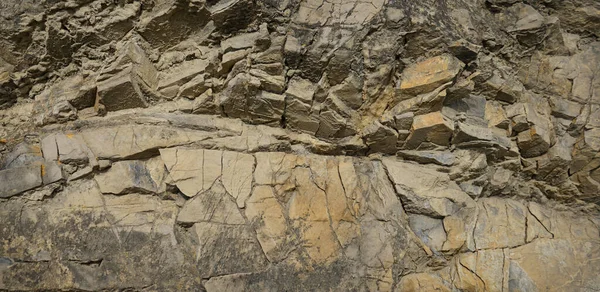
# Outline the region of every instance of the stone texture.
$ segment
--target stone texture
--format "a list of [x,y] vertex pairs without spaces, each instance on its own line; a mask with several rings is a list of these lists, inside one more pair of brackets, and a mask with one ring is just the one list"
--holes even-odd
[[95,177],[95,179],[102,193],[117,194],[122,194],[131,192],[154,193],[159,193],[165,190],[164,180],[166,176],[164,168],[160,159],[154,158],[146,161],[121,161],[113,163],[111,168]]
[[0,190],[0,194],[2,198],[7,198],[21,193],[28,190],[38,187],[42,185],[42,178],[40,166],[35,164],[28,166],[20,167],[3,170],[0,170],[0,176],[2,179],[2,184]]
[[210,150],[177,148],[160,149],[161,158],[172,181],[183,194],[189,197],[192,197],[211,188],[217,179],[221,176],[222,162],[222,152]]
[[600,291],[598,255],[600,250],[600,58],[598,1],[458,0],[454,1],[314,0],[181,0],[115,1],[99,0],[38,1],[0,0],[0,287],[3,291]]
[[457,186],[455,182],[451,181],[447,174],[437,171],[434,167],[418,165],[399,161],[392,159],[385,159],[383,162],[391,178],[395,185],[396,190],[402,201],[406,211],[436,217],[443,217],[451,215],[463,208],[474,208],[474,201]]
[[415,116],[411,129],[411,133],[406,141],[406,148],[411,149],[419,148],[419,146],[425,142],[429,142],[437,145],[444,146],[449,145],[454,129],[454,125],[451,120],[445,117],[439,112],[435,112],[428,114]]
[[441,85],[449,81],[453,80],[462,69],[464,65],[461,61],[452,56],[447,55],[443,55],[428,59],[410,66],[402,72],[403,77],[399,87],[402,91],[415,95],[421,93],[429,92]]

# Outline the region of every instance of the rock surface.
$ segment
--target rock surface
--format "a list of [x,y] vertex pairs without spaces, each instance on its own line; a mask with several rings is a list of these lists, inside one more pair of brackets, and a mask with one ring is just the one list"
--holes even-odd
[[0,2],[0,286],[0,291],[593,291],[600,290],[600,5],[594,0],[558,1],[485,0],[419,1],[350,0],[346,1],[186,0],[115,1],[106,0],[36,1],[4,0]]

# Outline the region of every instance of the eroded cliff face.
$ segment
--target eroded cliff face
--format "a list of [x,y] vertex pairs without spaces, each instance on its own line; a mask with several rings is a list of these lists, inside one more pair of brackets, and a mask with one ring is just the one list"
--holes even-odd
[[478,0],[430,1],[356,0],[74,0],[0,1],[0,291],[600,291],[600,3],[594,0],[560,1]]

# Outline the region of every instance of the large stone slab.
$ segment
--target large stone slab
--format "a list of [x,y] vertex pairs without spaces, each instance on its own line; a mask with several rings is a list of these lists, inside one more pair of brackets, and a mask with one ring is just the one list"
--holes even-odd
[[415,95],[432,91],[443,84],[453,80],[464,67],[464,63],[452,56],[448,55],[443,55],[431,58],[411,65],[402,72],[402,80],[399,87],[401,91]]
[[39,164],[35,164],[27,166],[19,167],[4,170],[0,170],[0,198],[7,198],[19,194],[28,190],[33,189],[42,185],[42,172]]
[[440,218],[454,214],[463,208],[474,208],[475,202],[464,192],[460,188],[455,182],[451,180],[447,173],[443,173],[436,170],[435,167],[402,162],[392,158],[387,158],[382,161],[387,170],[406,211],[409,212],[426,215],[436,218]]
[[222,163],[222,151],[198,149],[172,148],[160,149],[161,158],[172,181],[182,193],[188,197],[192,197],[204,191],[209,190],[221,175]]

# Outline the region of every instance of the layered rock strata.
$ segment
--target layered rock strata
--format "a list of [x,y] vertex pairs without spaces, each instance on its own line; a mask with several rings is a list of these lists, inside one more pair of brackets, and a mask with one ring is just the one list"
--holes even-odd
[[0,3],[0,256],[0,291],[600,291],[600,46],[600,5],[594,0],[560,1],[477,0],[436,1],[220,0],[108,0],[28,1],[8,0]]

